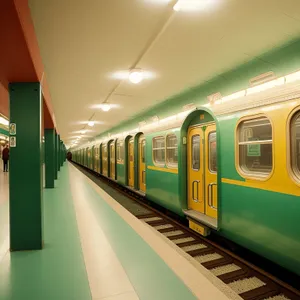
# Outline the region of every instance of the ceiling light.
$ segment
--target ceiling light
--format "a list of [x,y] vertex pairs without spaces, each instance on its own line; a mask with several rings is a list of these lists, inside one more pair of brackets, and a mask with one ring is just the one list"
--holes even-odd
[[2,124],[6,126],[8,126],[9,125],[9,121],[6,119],[2,117],[0,117],[0,124]]
[[86,132],[86,130],[82,130],[81,133],[81,134],[85,134]]
[[173,7],[174,10],[176,11],[185,10],[189,11],[200,10],[206,8],[211,0],[178,0],[174,6]]
[[300,71],[293,73],[286,76],[285,75],[286,81],[287,83],[292,82],[299,80],[300,80]]
[[143,79],[143,74],[142,70],[135,69],[130,71],[129,78],[130,82],[131,82],[135,84],[136,84],[140,83]]
[[88,126],[93,127],[95,123],[93,122],[95,121],[89,121],[88,124]]
[[101,109],[105,112],[109,111],[111,109],[111,105],[107,103],[103,103],[102,105],[101,103]]
[[252,87],[247,89],[247,95],[248,95],[264,91],[272,88],[278,86],[283,85],[285,82],[285,78],[283,77],[276,79],[259,85],[257,86]]

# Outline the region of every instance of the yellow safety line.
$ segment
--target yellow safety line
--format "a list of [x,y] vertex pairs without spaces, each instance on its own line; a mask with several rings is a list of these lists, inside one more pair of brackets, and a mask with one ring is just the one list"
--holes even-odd
[[164,172],[172,173],[174,174],[178,174],[178,169],[172,169],[159,167],[153,166],[148,166],[147,168],[151,170],[159,171]]

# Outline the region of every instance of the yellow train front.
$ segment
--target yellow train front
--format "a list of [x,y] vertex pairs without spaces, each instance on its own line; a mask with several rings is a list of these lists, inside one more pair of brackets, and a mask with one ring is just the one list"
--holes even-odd
[[[140,123],[140,118],[130,123],[132,129],[125,132],[121,127],[117,127],[110,136],[102,135],[90,145],[72,150],[74,161],[116,181],[120,184],[146,196],[150,200],[181,216],[188,218],[191,228],[204,235],[213,231],[267,258],[293,272],[300,275],[300,111],[300,72],[295,69],[295,60],[300,65],[299,52],[300,42],[278,51],[277,55],[286,58],[274,67],[275,71],[269,72],[268,65],[259,68],[267,72],[249,78],[249,74],[257,75],[259,61],[240,68],[244,71],[240,77],[239,89],[231,88],[237,85],[234,79],[228,88],[222,78],[218,78],[192,92],[183,95],[178,103],[167,102],[159,117],[155,116],[148,122]],[[227,76],[232,78],[239,72],[235,70]]]

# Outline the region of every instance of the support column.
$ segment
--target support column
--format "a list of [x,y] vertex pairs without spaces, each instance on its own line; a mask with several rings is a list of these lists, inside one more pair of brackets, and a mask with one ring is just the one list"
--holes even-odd
[[62,167],[63,165],[63,161],[64,163],[63,158],[63,141],[60,141],[60,161]]
[[67,158],[67,150],[65,144],[64,146],[64,162],[66,162]]
[[55,130],[53,129],[46,129],[44,130],[45,134],[45,168],[46,184],[46,188],[54,188],[55,172]]
[[58,177],[58,173],[57,175],[58,171],[57,158],[57,134],[55,131],[54,136],[54,147],[55,145],[54,150],[54,179],[56,180]]
[[60,165],[61,167],[60,160],[60,135],[57,135],[57,163],[58,171],[60,171]]
[[16,123],[16,134],[10,136],[10,179],[9,190],[10,194],[9,201],[10,225],[10,251],[42,249],[43,239],[42,210],[42,191],[43,187],[42,150],[41,126],[42,122],[42,101],[40,83],[12,83],[9,85],[10,103],[10,123]]

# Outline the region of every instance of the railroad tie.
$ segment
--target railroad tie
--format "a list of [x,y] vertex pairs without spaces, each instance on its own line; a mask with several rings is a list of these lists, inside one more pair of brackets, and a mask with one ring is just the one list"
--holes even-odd
[[209,254],[199,255],[201,256],[196,256],[193,258],[197,259],[195,260],[202,264],[203,263],[207,262],[221,258],[223,257],[220,254],[216,253],[207,253]]
[[157,230],[167,229],[175,227],[171,224],[162,224],[164,225],[158,225],[153,227]]
[[180,246],[181,242],[182,243],[190,242],[196,240],[192,237],[184,237],[186,238],[181,238],[172,240],[176,245]]
[[230,288],[234,290],[237,294],[241,294],[255,289],[263,286],[267,284],[265,283],[258,278],[256,277],[249,277],[251,278],[247,278],[234,281],[228,284]]
[[263,300],[290,300],[290,298],[287,298],[285,295],[281,294],[279,295],[278,295],[271,297],[266,298]]

